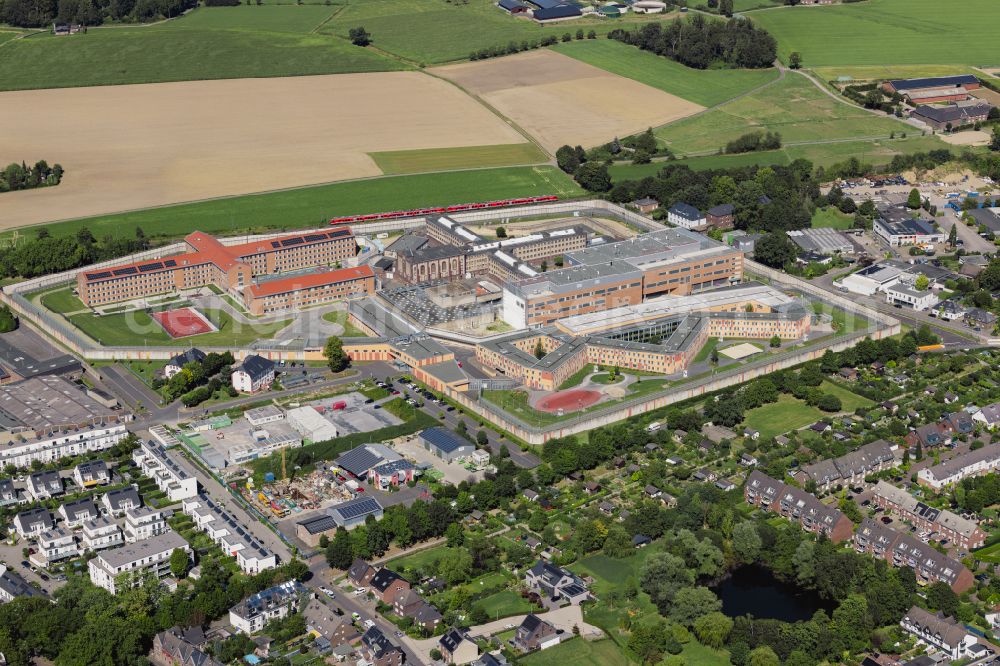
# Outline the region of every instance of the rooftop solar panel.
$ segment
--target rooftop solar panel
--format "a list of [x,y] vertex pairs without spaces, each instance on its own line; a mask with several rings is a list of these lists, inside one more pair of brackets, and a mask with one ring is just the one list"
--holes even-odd
[[286,247],[291,246],[303,243],[302,237],[295,237],[291,238],[281,240],[281,246]]
[[142,265],[138,267],[139,271],[143,273],[161,269],[163,268],[163,264],[160,262],[153,263]]
[[351,233],[351,230],[348,228],[342,228],[333,231],[333,232],[328,233],[328,237],[333,238],[346,235]]
[[273,248],[278,248],[282,245],[280,243],[276,241],[272,241],[271,244]]
[[163,262],[163,263],[165,267],[175,267],[177,264],[176,260],[170,259]]
[[93,273],[87,274],[87,278],[91,280],[103,279],[112,277],[112,273],[109,271],[102,271],[104,272]]
[[381,509],[381,505],[376,500],[372,498],[365,497],[347,502],[334,508],[340,515],[349,520],[364,515],[375,512]]
[[134,267],[125,267],[127,268],[115,269],[113,272],[115,276],[131,275],[137,273],[137,269]]
[[313,242],[326,239],[328,235],[324,234],[310,234],[303,237],[306,242]]

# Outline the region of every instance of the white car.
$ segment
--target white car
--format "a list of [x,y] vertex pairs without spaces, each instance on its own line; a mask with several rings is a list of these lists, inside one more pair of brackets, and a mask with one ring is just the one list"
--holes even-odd
[[335,598],[335,595],[333,591],[329,588],[325,587],[321,587],[320,590],[327,595],[332,598]]
[[367,588],[359,588],[353,591],[354,596],[359,596],[363,595],[367,592]]
[[369,619],[363,623],[363,625],[366,629],[370,629],[375,626],[375,622],[373,620]]

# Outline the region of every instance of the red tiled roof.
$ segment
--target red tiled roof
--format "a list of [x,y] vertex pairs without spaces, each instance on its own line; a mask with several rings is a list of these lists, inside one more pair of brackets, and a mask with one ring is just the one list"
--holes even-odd
[[251,285],[248,289],[249,294],[256,298],[285,293],[297,290],[374,277],[374,273],[369,265],[313,273],[269,281],[262,284]]

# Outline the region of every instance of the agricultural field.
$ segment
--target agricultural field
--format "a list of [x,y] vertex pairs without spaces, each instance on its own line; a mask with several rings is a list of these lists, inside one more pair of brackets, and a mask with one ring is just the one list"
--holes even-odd
[[340,8],[336,6],[265,6],[200,8],[183,17],[151,26],[92,28],[86,33],[64,37],[42,33],[5,44],[0,53],[0,90],[13,90],[253,77],[272,77],[399,70],[407,66],[370,50],[355,47],[343,39],[312,32]]
[[469,168],[478,168],[535,164],[547,162],[549,157],[533,143],[516,143],[514,144],[476,146],[414,150],[376,152],[369,154],[382,172],[387,175],[418,173]]
[[[728,155],[712,155],[686,158],[677,162],[696,170],[739,167],[753,165],[786,165],[797,159],[807,159],[816,166],[828,166],[855,157],[864,163],[879,164],[888,163],[894,155],[927,151],[948,146],[936,136],[911,136],[904,139],[886,139],[871,141],[849,141],[790,146],[777,150]],[[617,164],[608,169],[615,180],[639,179],[656,174],[668,162],[653,162],[645,165]]]
[[609,40],[586,41],[560,43],[551,49],[617,75],[629,78],[702,106],[710,107],[723,102],[776,79],[778,75],[777,69],[747,70],[734,69],[700,70],[687,67],[674,61],[617,41]]
[[538,50],[503,58],[445,66],[432,70],[433,74],[446,78],[477,97],[484,100],[533,136],[552,153],[563,144],[591,146],[608,142],[616,136],[625,136],[691,115],[701,110],[702,106],[625,77],[619,76],[550,50]]
[[[67,169],[60,186],[6,194],[3,226],[11,227],[197,200],[382,175],[370,152],[523,143],[525,138],[495,115],[449,83],[414,71],[308,77],[269,78],[13,92],[0,94],[0,116],[7,118],[5,148],[10,155],[43,156]],[[16,113],[22,108],[34,108],[32,114]],[[394,102],[406,98],[406,106]]]
[[597,18],[575,20],[570,23],[542,26],[530,20],[511,16],[497,7],[494,0],[468,0],[464,2],[445,3],[440,0],[355,0],[349,3],[320,29],[322,33],[346,37],[350,28],[363,25],[372,36],[375,47],[417,64],[435,65],[465,59],[473,52],[514,42],[533,41],[549,36],[560,38],[566,31],[575,35],[576,30],[595,31],[600,37],[623,23],[666,19],[664,15],[647,18],[629,14],[624,21],[610,21]]
[[[996,4],[994,0],[967,0],[945,3],[934,0],[870,0],[866,2],[819,7],[791,7],[751,13],[751,19],[771,32],[778,39],[780,57],[786,62],[789,54],[794,51],[801,53],[804,66],[895,65],[996,65],[1000,59],[996,43]],[[961,38],[948,38],[958,34]]]
[[692,118],[660,128],[655,133],[676,153],[683,154],[715,152],[730,141],[752,130],[780,132],[783,143],[856,139],[888,138],[891,133],[913,132],[914,128],[894,119],[876,115],[833,98],[802,76],[790,74],[782,80],[760,91],[738,99]]
[[98,239],[106,236],[131,237],[137,227],[144,228],[147,237],[171,239],[182,237],[194,229],[213,234],[226,235],[299,229],[325,225],[330,217],[516,197],[553,194],[564,198],[579,196],[583,193],[568,176],[554,166],[544,166],[472,170],[458,172],[385,177],[268,193],[213,200],[75,220],[45,225],[45,229],[55,236],[74,234],[86,226]]

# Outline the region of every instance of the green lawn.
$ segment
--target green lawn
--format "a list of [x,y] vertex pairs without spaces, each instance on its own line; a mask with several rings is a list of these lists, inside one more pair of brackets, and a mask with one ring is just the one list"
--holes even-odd
[[700,70],[687,67],[674,61],[617,41],[603,39],[561,43],[551,48],[559,52],[618,75],[630,78],[706,107],[718,104],[777,78],[778,73],[776,69],[752,70]]
[[258,339],[271,337],[292,322],[288,320],[271,323],[258,323],[243,325],[235,321],[226,312],[219,310],[204,310],[203,313],[220,329],[215,332],[175,339],[171,338],[145,311],[135,311],[126,313],[100,316],[92,313],[73,315],[67,319],[83,332],[103,345],[109,346],[130,345],[163,345],[187,347],[195,345],[233,347],[244,347]]
[[555,166],[543,166],[473,170],[451,173],[383,177],[270,193],[242,196],[82,219],[45,225],[53,236],[75,234],[81,227],[88,227],[97,239],[107,236],[132,237],[137,226],[146,230],[147,236],[178,238],[196,229],[206,232],[226,235],[295,229],[323,224],[329,217],[515,197],[550,194],[566,198],[580,196],[583,192],[570,178]]
[[[1000,65],[1000,54],[996,42],[997,8],[995,0],[963,0],[959,2],[940,2],[936,0],[869,0],[865,2],[819,7],[795,7],[756,12],[748,15],[757,23],[771,32],[778,39],[780,57],[786,61],[790,52],[801,52],[805,66],[899,64],[937,64]],[[942,38],[947,35],[961,35],[956,39]]]
[[803,401],[787,394],[781,394],[777,402],[768,404],[751,410],[746,413],[743,425],[759,431],[762,440],[766,440],[787,432],[801,428],[814,422],[823,417],[824,413],[817,408],[808,405]]
[[63,314],[88,309],[77,296],[73,294],[73,287],[66,287],[43,294],[40,299],[42,306],[56,313]]
[[100,28],[69,37],[40,34],[5,44],[0,54],[0,90],[28,89],[251,77],[269,77],[398,70],[407,66],[371,50],[359,48],[338,37],[310,32],[340,8],[333,6],[286,6],[201,8],[184,17],[155,26]]
[[849,229],[853,227],[854,216],[842,213],[834,207],[831,206],[816,210],[811,221],[811,227],[818,228]]
[[509,166],[544,163],[548,161],[548,156],[532,143],[510,144],[431,149],[377,152],[369,154],[385,175],[419,173],[474,168]]
[[[467,58],[471,52],[496,46],[505,46],[510,42],[535,41],[549,35],[560,37],[567,32],[575,34],[576,29],[593,30],[601,36],[623,23],[596,18],[576,20],[569,24],[543,26],[529,20],[514,18],[496,6],[495,0],[465,0],[451,3],[440,0],[354,0],[322,28],[322,32],[346,37],[350,28],[363,25],[373,37],[373,46],[419,64],[438,64]],[[631,22],[663,20],[662,16],[646,18],[631,14],[625,20]]]
[[841,400],[843,412],[853,412],[857,409],[862,407],[867,408],[874,405],[873,401],[829,381],[825,381],[820,385],[820,389],[825,393],[829,393],[837,397]]
[[566,413],[562,416],[552,413],[539,411],[528,405],[527,392],[522,390],[487,390],[482,393],[483,398],[531,424],[544,425],[575,417],[593,411],[611,407],[624,401],[650,394],[662,390],[669,381],[665,379],[644,379],[639,383],[633,383],[628,388],[629,393],[624,397],[601,402],[581,410]]
[[667,125],[656,130],[657,136],[665,141],[672,151],[681,154],[719,150],[728,142],[750,131],[772,131],[780,133],[783,143],[839,139],[887,137],[892,133],[913,132],[914,128],[894,119],[876,115],[833,99],[804,77],[796,74],[788,74],[785,79],[764,89],[705,113]]
[[474,605],[482,607],[486,612],[491,620],[496,620],[505,617],[527,613],[538,610],[532,604],[515,592],[510,590],[501,590],[476,601]]
[[353,325],[348,320],[348,313],[345,311],[332,311],[323,315],[323,319],[329,322],[339,324],[344,327],[344,332],[342,337],[346,338],[357,337],[369,337],[367,333]]
[[[779,150],[727,155],[713,155],[687,158],[678,161],[695,170],[734,168],[749,166],[786,165],[799,158],[807,159],[815,165],[826,167],[854,156],[863,162],[878,165],[887,164],[894,155],[921,152],[949,146],[935,136],[911,136],[906,138],[886,139],[871,141],[851,141],[822,144],[789,146]],[[654,162],[642,165],[613,165],[609,170],[614,180],[640,179],[654,175],[669,162]]]
[[539,652],[533,653],[519,659],[517,663],[527,666],[563,666],[568,663],[578,666],[625,666],[632,663],[613,640],[587,641],[579,636],[558,645]]
[[973,552],[975,558],[984,562],[1000,564],[1000,542],[998,542]]

